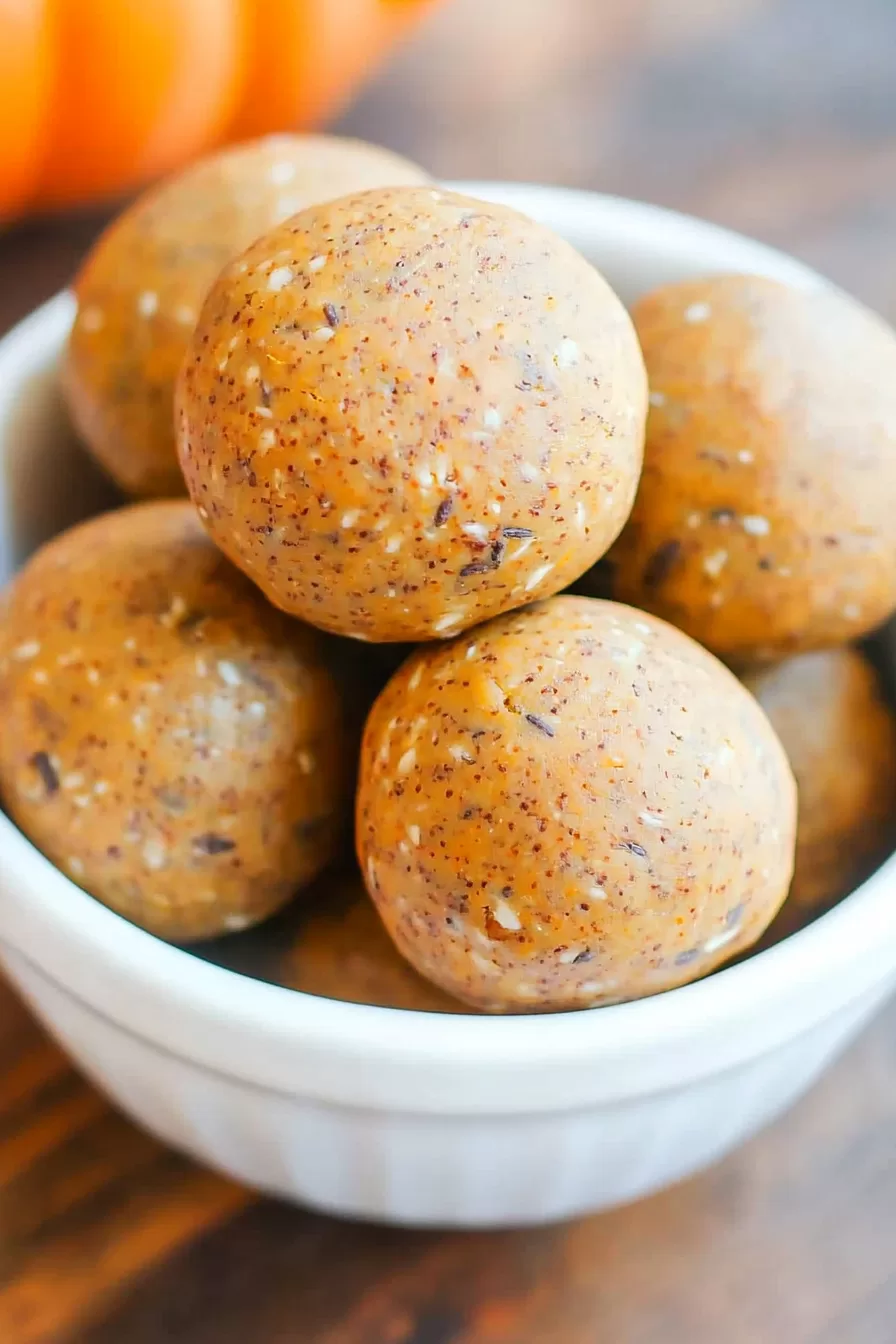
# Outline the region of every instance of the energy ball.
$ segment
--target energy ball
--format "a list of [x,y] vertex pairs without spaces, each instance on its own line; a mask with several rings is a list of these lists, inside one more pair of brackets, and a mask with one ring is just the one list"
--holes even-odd
[[883,697],[875,671],[862,655],[852,648],[802,655],[750,677],[746,683],[758,699],[782,741],[797,780],[799,802],[795,869],[790,894],[762,942],[771,944],[796,931],[834,905],[870,875],[896,844],[896,720]]
[[354,141],[322,136],[278,135],[232,148],[195,164],[173,179],[145,194],[110,226],[93,249],[75,283],[78,308],[65,362],[64,383],[74,421],[93,454],[126,493],[140,498],[185,494],[174,443],[173,398],[176,377],[205,295],[223,266],[265,231],[314,202],[376,185],[422,182],[428,177],[420,168],[383,149]]
[[651,995],[702,976],[758,938],[784,900],[792,873],[797,791],[782,747],[754,698],[711,654],[657,618],[611,602],[565,595],[497,620],[460,640],[416,653],[382,692],[365,727],[355,838],[368,889],[398,948],[418,971],[447,992],[485,1011],[544,1011],[579,1008]]
[[631,519],[611,554],[614,597],[662,615],[734,665],[744,666],[853,640],[882,621],[896,606],[896,337],[881,319],[838,291],[803,292],[761,277],[731,275],[664,286],[638,302],[633,314],[648,370],[651,392],[643,475]]
[[641,464],[647,395],[643,364],[629,316],[602,277],[568,244],[514,211],[438,190],[407,187],[369,192],[308,210],[265,236],[221,274],[204,307],[179,384],[181,461],[189,490],[218,546],[282,609],[336,633],[380,643],[440,639],[566,586],[604,553],[629,513]]
[[327,890],[278,951],[275,973],[278,982],[296,990],[328,998],[377,1006],[432,1012],[462,1013],[468,1010],[417,974],[396,949],[357,875],[344,881],[335,892],[327,882]]
[[0,792],[12,818],[44,854],[79,885],[125,917],[166,939],[187,941],[245,928],[282,906],[328,862],[337,845],[344,805],[343,712],[318,633],[275,612],[210,543],[187,500],[133,506],[97,518],[58,537],[32,558],[7,591],[0,619]]

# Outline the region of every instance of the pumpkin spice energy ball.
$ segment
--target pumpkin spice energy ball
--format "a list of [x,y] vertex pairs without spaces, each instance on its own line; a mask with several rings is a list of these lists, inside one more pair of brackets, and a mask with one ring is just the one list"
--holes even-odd
[[642,299],[632,311],[648,367],[651,395],[643,475],[631,518],[611,555],[614,597],[657,613],[682,628],[734,666],[773,661],[787,654],[836,645],[857,637],[881,622],[896,606],[896,336],[881,319],[844,294],[830,289],[808,293],[759,277],[731,275],[665,286]]
[[143,196],[108,228],[92,251],[75,282],[78,310],[68,348],[63,380],[74,421],[91,451],[127,494],[144,497],[184,494],[184,487],[174,446],[173,397],[175,380],[206,292],[223,266],[270,227],[316,201],[377,185],[427,181],[423,170],[382,148],[327,136],[276,135],[229,149],[202,161]]
[[180,457],[189,489],[215,541],[279,607],[334,632],[382,643],[443,638],[569,584],[605,552],[628,516],[640,469],[647,395],[643,364],[629,316],[602,277],[567,243],[515,211],[437,190],[408,187],[373,191],[314,208],[267,234],[221,274],[204,307],[178,387]]
[[798,656],[745,680],[779,735],[797,779],[799,802],[795,871],[789,895],[763,941],[774,942],[808,923],[858,886],[891,851],[896,840],[896,718],[883,697],[875,670],[857,650],[841,649]]
[[11,817],[46,856],[87,891],[134,922],[165,938],[183,942],[248,927],[286,903],[332,857],[342,825],[346,774],[342,708],[316,631],[283,617],[213,548],[188,501],[136,506],[93,519],[54,540],[32,559],[6,592],[0,622],[0,791]]
[[786,896],[793,863],[797,792],[783,749],[756,701],[716,659],[682,633],[649,615],[609,602],[565,595],[502,618],[450,644],[418,651],[393,678],[374,706],[364,735],[356,828],[358,854],[370,893],[400,951],[427,979],[470,1004],[492,1011],[561,1010],[631,999],[668,989],[705,974],[757,939]]

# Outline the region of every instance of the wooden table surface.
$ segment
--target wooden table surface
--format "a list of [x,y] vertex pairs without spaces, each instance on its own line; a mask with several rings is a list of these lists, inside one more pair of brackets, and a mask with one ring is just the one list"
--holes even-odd
[[[0,986],[0,1342],[11,1344],[582,1344],[895,1344],[896,1329],[896,1008],[890,1008],[793,1112],[710,1173],[637,1206],[563,1227],[515,1233],[425,1234],[357,1227],[257,1199],[161,1148],[116,1114],[68,1065],[6,989]],[[896,317],[896,5],[890,0],[485,0],[453,0],[345,120],[346,128],[405,150],[443,175],[521,178],[595,187],[680,207],[754,233],[805,258],[884,311]],[[0,325],[6,326],[65,281],[99,224],[96,219],[24,228],[0,240]]]

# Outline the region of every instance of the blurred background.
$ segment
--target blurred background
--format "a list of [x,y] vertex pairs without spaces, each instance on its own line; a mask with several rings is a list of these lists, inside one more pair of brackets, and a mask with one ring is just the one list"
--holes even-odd
[[[602,1220],[517,1234],[423,1235],[342,1226],[309,1214],[253,1205],[245,1194],[162,1149],[113,1113],[48,1043],[7,989],[0,984],[0,1338],[4,1344],[144,1344],[298,1339],[296,1323],[325,1344],[439,1344],[536,1339],[542,1344],[621,1344],[724,1339],[735,1344],[894,1344],[895,1331],[893,1123],[896,1116],[896,1018],[891,1008],[793,1116],[702,1179]],[[432,0],[376,0],[404,32],[397,47],[388,33],[381,55],[330,25],[327,63],[302,67],[324,106],[340,107],[327,125],[400,150],[442,177],[525,179],[624,194],[704,216],[793,252],[893,319],[896,310],[896,0]],[[121,132],[121,120],[97,110],[112,85],[123,109],[147,92],[141,77],[121,61],[122,26],[148,0],[52,0],[76,25],[55,52],[71,76],[68,107],[56,108],[57,159],[71,176],[74,160],[64,137],[78,128]],[[41,215],[20,202],[0,228],[0,331],[65,284],[114,208],[93,202]],[[202,21],[254,0],[153,0],[156,16],[189,9],[195,20],[167,130],[180,128],[210,60],[229,61],[234,53],[205,39]],[[17,119],[40,81],[0,29],[0,144],[11,166],[25,142]],[[255,49],[258,108],[275,118],[287,80],[265,82],[269,61],[302,54],[275,23]],[[0,19],[22,33],[44,0],[0,0]],[[375,0],[301,0],[322,15],[361,10]],[[257,13],[285,16],[299,0],[257,0]],[[110,44],[102,50],[84,26],[88,15],[101,18]],[[332,91],[326,80],[336,70],[346,87]]]
[[[377,58],[363,91],[331,126],[397,148],[443,177],[499,177],[560,183],[634,196],[700,214],[791,249],[891,316],[896,307],[896,53],[896,4],[891,0],[628,0],[434,0],[377,0],[401,16],[401,46]],[[63,283],[106,216],[96,212],[15,227],[0,239],[0,293],[6,322]],[[325,78],[352,84],[363,73],[345,41],[328,52]],[[367,0],[330,0],[330,12],[360,13]],[[323,108],[350,97],[348,90],[324,88],[318,105]],[[281,86],[270,82],[266,114],[277,119]],[[291,7],[287,0],[259,0],[259,10],[283,13]],[[129,7],[87,0],[74,14]],[[283,41],[274,23],[269,50]],[[37,0],[5,0],[14,10]],[[186,0],[165,0],[164,10]]]

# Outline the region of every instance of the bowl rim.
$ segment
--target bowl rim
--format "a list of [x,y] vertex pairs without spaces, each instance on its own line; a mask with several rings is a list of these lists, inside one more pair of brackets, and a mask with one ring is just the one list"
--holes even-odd
[[[699,1060],[701,1043],[741,1032],[743,1057],[759,1054],[768,1035],[744,1030],[758,1004],[765,1018],[779,1018],[778,1035],[792,1037],[882,982],[896,968],[896,855],[825,916],[772,948],[683,987],[630,1003],[558,1014],[507,1016],[445,1015],[330,1000],[260,980],[203,960],[132,925],[73,884],[0,812],[0,939],[102,1014],[110,981],[79,982],[76,964],[108,968],[117,987],[131,986],[133,1003],[116,1000],[115,1021],[170,1050],[170,1019],[146,1010],[173,998],[186,1021],[245,1032],[245,1039],[269,1037],[317,1056],[375,1063],[400,1057],[404,1064],[430,1075],[476,1069],[518,1078],[581,1063],[623,1066],[661,1051],[696,1052],[689,1065],[693,1074],[718,1070],[718,1051]],[[827,282],[798,262],[728,230],[657,206],[565,188],[473,182],[457,184],[462,190],[524,208],[539,218],[620,244],[626,240],[681,256],[693,271],[695,257],[731,258],[707,269],[752,270],[813,287]],[[73,314],[73,297],[67,291],[46,302],[0,340],[0,386],[18,387],[26,377],[56,361]],[[188,1030],[180,1040],[184,1056],[219,1069],[222,1049]],[[571,1095],[541,1098],[543,1084],[509,1088],[506,1108],[517,1108],[524,1093],[537,1110],[570,1105]],[[246,1081],[263,1081],[264,1067],[244,1055],[226,1071]],[[319,1078],[297,1078],[289,1087],[330,1096],[332,1080],[323,1067]],[[637,1068],[619,1087],[636,1087]]]

